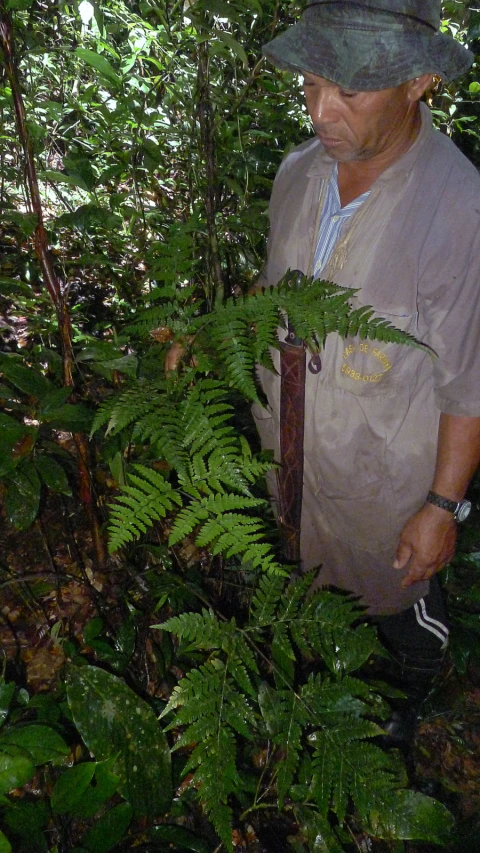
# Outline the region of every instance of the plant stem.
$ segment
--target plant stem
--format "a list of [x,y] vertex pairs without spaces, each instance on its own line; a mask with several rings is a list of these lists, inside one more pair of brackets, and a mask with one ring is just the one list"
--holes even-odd
[[198,74],[197,78],[198,92],[198,109],[201,143],[205,160],[206,184],[205,203],[209,244],[210,265],[214,284],[216,299],[223,301],[224,287],[219,250],[216,223],[217,193],[218,188],[214,132],[213,109],[210,96],[208,63],[209,59],[208,39],[199,43],[198,54]]
[[[35,163],[33,147],[27,125],[25,108],[19,80],[18,69],[15,62],[12,19],[6,9],[4,0],[0,0],[0,45],[3,49],[6,74],[11,87],[19,136],[24,154],[30,206],[37,218],[34,240],[35,250],[42,272],[45,284],[56,311],[61,341],[63,364],[63,384],[68,387],[73,387],[73,353],[71,320],[63,289],[55,270],[45,228],[42,205]],[[88,463],[88,443],[84,433],[77,433],[73,436],[77,451],[80,493],[91,528],[98,566],[104,568],[106,560],[106,550],[99,524],[91,481],[90,467]]]

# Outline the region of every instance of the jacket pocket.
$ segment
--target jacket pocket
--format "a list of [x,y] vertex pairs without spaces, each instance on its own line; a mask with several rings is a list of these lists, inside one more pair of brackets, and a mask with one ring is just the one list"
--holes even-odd
[[[390,397],[394,395],[398,385],[410,371],[406,365],[406,360],[410,361],[412,366],[417,363],[412,346],[405,344],[389,343],[377,340],[362,339],[358,336],[344,339],[333,333],[327,339],[324,358],[325,368],[323,381],[331,387],[340,389],[359,397]],[[415,337],[417,330],[417,314],[394,314],[380,311],[375,313],[375,317],[386,320],[393,326]]]

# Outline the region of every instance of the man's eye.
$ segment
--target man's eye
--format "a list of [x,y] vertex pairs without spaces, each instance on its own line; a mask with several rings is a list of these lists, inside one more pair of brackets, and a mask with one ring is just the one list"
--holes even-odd
[[355,98],[358,93],[354,91],[351,91],[341,90],[341,93],[342,97],[347,98]]

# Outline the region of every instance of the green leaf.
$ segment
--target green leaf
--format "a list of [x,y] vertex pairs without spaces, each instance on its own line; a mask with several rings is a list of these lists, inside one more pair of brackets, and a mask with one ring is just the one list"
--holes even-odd
[[89,819],[95,816],[101,807],[114,795],[118,788],[119,781],[119,777],[114,774],[112,770],[114,763],[114,759],[111,759],[97,764],[93,781],[85,790],[79,800],[75,802],[74,812],[75,816],[85,819]]
[[33,3],[33,0],[8,0],[6,5],[7,9],[12,10],[20,10],[24,11],[30,9]]
[[83,636],[85,643],[89,644],[93,640],[100,636],[103,630],[104,626],[104,621],[99,617],[95,617],[85,624],[83,631]]
[[181,826],[169,824],[165,824],[154,827],[151,831],[150,836],[151,840],[164,842],[170,846],[184,850],[189,850],[195,853],[211,853],[211,846],[188,830]]
[[32,293],[32,288],[26,283],[20,280],[0,275],[0,295],[5,296],[9,296],[15,294],[22,294],[30,297]]
[[127,831],[133,815],[133,808],[125,802],[111,809],[93,825],[82,840],[82,844],[93,853],[106,853],[118,844],[124,837]]
[[167,739],[153,711],[147,703],[141,699],[119,678],[96,667],[84,666],[78,669],[70,667],[68,674],[67,689],[68,700],[75,724],[86,744],[97,760],[115,757],[115,772],[120,778],[119,791],[140,814],[162,815],[170,805],[172,794],[170,751]]
[[48,416],[44,416],[44,421],[48,423],[55,429],[77,432],[88,432],[93,418],[93,413],[84,405],[80,403],[72,404],[68,403],[51,412]]
[[51,456],[41,454],[36,456],[34,464],[43,482],[48,488],[57,493],[68,495],[72,495],[72,491],[67,478],[66,473],[62,466]]
[[4,219],[11,222],[20,229],[24,236],[29,237],[34,233],[38,225],[38,218],[36,214],[32,213],[23,213],[19,211],[11,211],[1,213]]
[[9,416],[0,412],[0,476],[4,476],[9,473],[18,465],[22,458],[30,453],[34,445],[38,431],[34,428],[28,427]]
[[0,853],[11,853],[12,849],[12,848],[7,838],[1,830],[0,831]]
[[8,715],[10,706],[15,690],[15,685],[14,681],[9,683],[0,683],[0,727],[3,725]]
[[53,728],[40,724],[31,724],[12,728],[2,733],[0,737],[0,749],[5,745],[14,745],[21,748],[30,754],[32,762],[36,765],[45,764],[69,753],[69,748],[61,736]]
[[40,501],[40,492],[41,486],[39,478],[33,465],[29,465],[21,470],[16,470],[11,476],[8,490],[5,499],[5,509],[10,522],[19,530],[24,530],[31,526],[38,513]]
[[472,94],[476,94],[480,93],[480,83],[476,81],[472,81],[469,85],[469,92]]
[[56,170],[39,171],[39,178],[45,180],[52,181],[50,182],[64,184],[82,189],[87,191],[89,188],[81,175],[76,174],[72,175]]
[[454,818],[447,808],[439,802],[420,793],[409,790],[399,790],[385,796],[380,804],[369,815],[369,830],[378,837],[384,839],[415,839],[437,844],[443,844],[454,824]]
[[0,372],[17,388],[27,394],[40,400],[48,392],[52,391],[53,387],[49,380],[32,368],[24,366],[18,363],[17,359],[4,355],[0,355]]
[[93,363],[92,362],[92,367],[94,370],[107,378],[111,378],[112,372],[116,371],[132,378],[135,379],[138,371],[138,360],[136,356],[131,354],[117,358]]
[[121,626],[115,639],[115,648],[117,652],[125,658],[126,662],[128,662],[132,656],[135,649],[136,633],[135,624],[132,618],[125,621]]
[[72,393],[73,388],[69,387],[63,388],[55,388],[42,397],[39,409],[39,418],[47,417],[52,412],[56,411],[67,402]]
[[21,787],[31,779],[35,772],[33,762],[21,751],[14,747],[7,747],[2,745],[0,748],[0,794],[8,793],[17,788]]
[[57,781],[53,789],[51,796],[51,804],[53,811],[60,814],[66,812],[75,811],[75,805],[89,785],[94,775],[96,766],[94,762],[84,762],[73,766],[64,771]]
[[94,52],[94,51],[84,48],[76,48],[75,54],[80,59],[92,67],[110,82],[114,83],[117,87],[121,87],[121,79],[105,57]]
[[213,30],[212,33],[217,36],[220,40],[224,42],[241,61],[243,65],[244,69],[248,69],[248,57],[242,45],[228,32],[220,30]]
[[43,833],[48,823],[49,816],[46,801],[33,802],[29,801],[26,798],[15,802],[10,801],[8,809],[6,809],[3,818],[7,827],[22,838],[24,842],[28,842],[28,847],[22,847],[22,850],[31,850],[37,853],[47,851],[47,845]]

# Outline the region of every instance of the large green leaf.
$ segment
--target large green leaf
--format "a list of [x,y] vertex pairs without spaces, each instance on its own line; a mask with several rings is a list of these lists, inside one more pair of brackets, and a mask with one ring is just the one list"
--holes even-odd
[[8,517],[13,526],[20,530],[24,530],[31,526],[39,511],[41,485],[35,467],[31,464],[23,466],[22,470],[17,470],[9,477],[9,485],[5,500],[5,509]]
[[74,404],[68,403],[51,412],[43,419],[55,429],[77,432],[88,432],[90,428],[93,417],[93,415],[87,407],[80,403]]
[[71,666],[68,672],[67,694],[74,721],[83,739],[97,760],[115,757],[115,772],[120,778],[119,790],[139,814],[162,815],[170,806],[172,791],[170,749],[165,735],[152,709],[129,688],[123,680],[97,667],[85,666],[77,669]]
[[23,281],[1,275],[0,276],[0,295],[7,296],[20,293],[29,296],[32,292],[31,287]]
[[127,831],[133,815],[133,810],[131,806],[125,802],[111,809],[93,825],[82,840],[82,844],[93,853],[106,853],[118,844],[124,837]]
[[32,427],[28,427],[8,415],[0,412],[0,477],[4,476],[12,471],[24,457],[30,453],[35,443],[38,430]]
[[248,69],[248,57],[242,45],[230,34],[225,31],[219,30],[213,30],[212,32],[231,49],[231,50],[241,61],[245,69]]
[[24,366],[15,358],[4,355],[0,355],[0,372],[17,388],[21,391],[40,400],[46,394],[53,389],[52,384],[43,376],[33,368]]
[[84,762],[66,769],[58,779],[53,789],[51,796],[51,804],[53,811],[60,814],[71,811],[75,811],[75,806],[77,802],[88,787],[94,775],[96,766],[94,762]]
[[114,759],[110,759],[96,764],[95,774],[91,784],[84,791],[80,799],[76,801],[74,811],[76,817],[87,819],[94,817],[101,807],[114,795],[117,790],[119,782],[119,777],[114,774],[112,770],[114,763]]
[[22,751],[13,746],[9,747],[2,745],[0,748],[0,794],[7,793],[26,784],[32,777],[34,773],[34,766],[30,758]]
[[44,800],[33,802],[25,798],[14,801],[10,801],[8,807],[5,811],[3,817],[5,825],[23,840],[22,851],[32,851],[32,853],[47,853],[48,849],[44,831],[48,823],[49,815],[47,804]]
[[102,55],[98,54],[91,50],[78,47],[74,53],[82,60],[92,67],[110,82],[115,84],[115,86],[120,87],[121,85],[121,79],[106,58]]
[[51,727],[39,724],[30,724],[23,726],[19,726],[4,731],[0,736],[0,749],[4,745],[14,745],[28,752],[34,765],[44,764],[69,754],[69,748],[61,736]]
[[443,804],[423,794],[409,790],[401,790],[393,792],[385,797],[382,802],[369,816],[369,830],[378,837],[385,839],[411,839],[420,840],[437,844],[442,844],[448,839],[449,833],[454,824],[454,817]]
[[54,170],[47,170],[39,172],[39,177],[55,183],[60,183],[86,190],[88,189],[81,175],[73,174],[75,175],[68,174]]
[[67,402],[68,398],[71,396],[73,389],[70,387],[64,387],[62,388],[52,388],[47,394],[42,397],[39,409],[39,415],[40,419],[47,418],[50,413],[56,411]]
[[1,830],[0,831],[0,853],[11,853],[12,849],[12,848],[7,838]]
[[150,833],[150,838],[155,842],[163,842],[170,847],[193,851],[193,853],[211,853],[211,845],[207,843],[196,835],[181,826],[169,824],[163,824],[153,828]]
[[44,454],[39,454],[35,459],[35,467],[45,485],[54,492],[71,496],[72,492],[64,469],[52,456],[48,456]]

